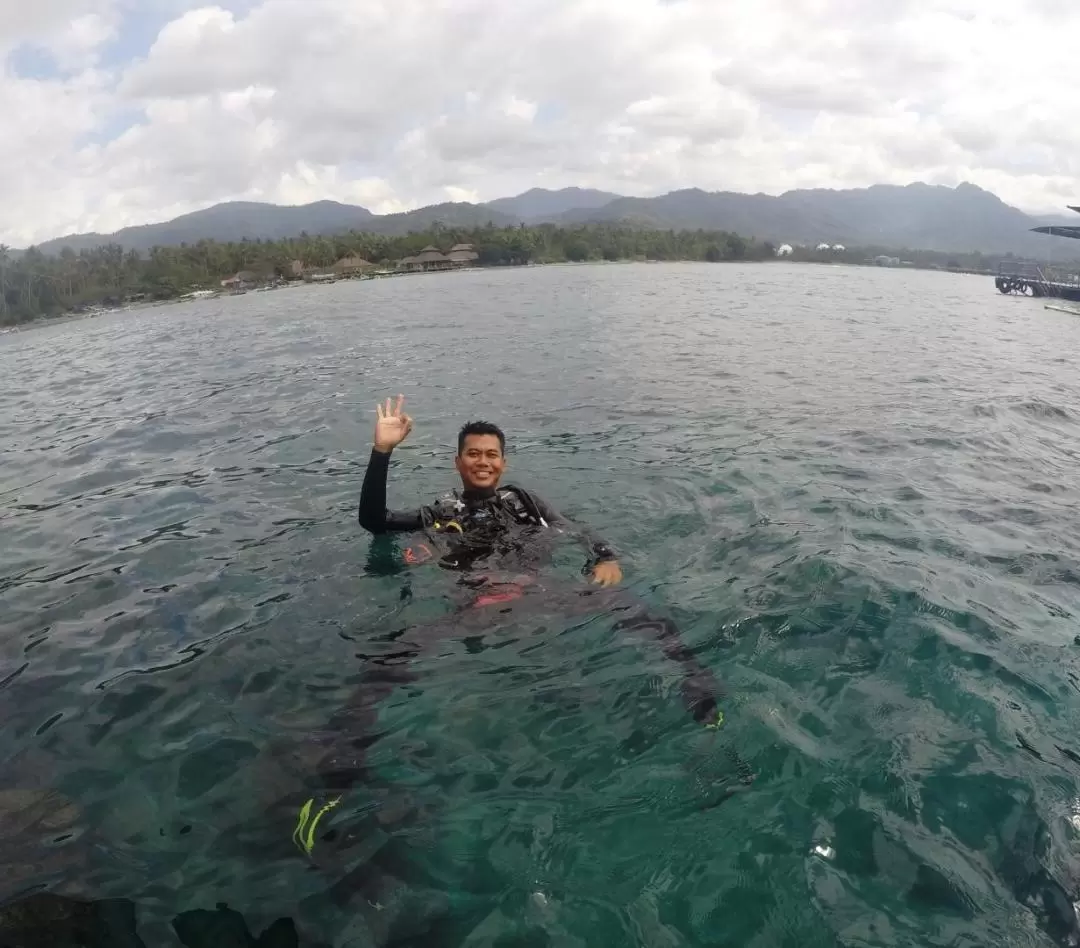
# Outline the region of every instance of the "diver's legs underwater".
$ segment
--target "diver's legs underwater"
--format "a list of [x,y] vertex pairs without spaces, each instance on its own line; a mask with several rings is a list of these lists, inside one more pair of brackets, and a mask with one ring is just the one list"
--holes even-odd
[[[362,913],[378,944],[387,945],[418,937],[414,944],[426,944],[416,926],[441,934],[442,944],[450,944],[450,929],[460,930],[465,919],[431,903],[438,886],[409,851],[414,847],[408,838],[419,824],[433,828],[433,815],[414,806],[407,791],[378,778],[369,764],[368,751],[379,740],[379,706],[399,688],[419,683],[418,660],[434,652],[449,639],[489,634],[518,617],[555,614],[568,617],[606,615],[615,619],[614,629],[653,642],[682,672],[680,687],[683,702],[695,722],[719,732],[725,688],[684,642],[677,626],[626,591],[615,589],[576,589],[554,593],[534,584],[515,591],[485,589],[472,603],[435,621],[404,629],[382,639],[390,647],[378,654],[362,654],[361,681],[345,703],[316,734],[309,736],[291,755],[295,761],[306,760],[310,769],[297,775],[302,786],[275,801],[266,817],[276,829],[275,852],[290,839],[297,853],[333,879],[329,892],[337,904]],[[411,891],[423,891],[429,919],[406,918],[407,935],[401,929],[403,910]],[[737,784],[748,785],[753,778],[750,768],[726,741],[722,741]],[[348,791],[361,788],[377,801],[358,816],[345,814],[354,796]],[[714,806],[736,791],[728,785],[705,806]]]

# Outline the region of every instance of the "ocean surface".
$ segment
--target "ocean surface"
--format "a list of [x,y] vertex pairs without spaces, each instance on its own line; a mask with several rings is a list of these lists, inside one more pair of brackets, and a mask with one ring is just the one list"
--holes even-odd
[[[1080,319],[997,293],[986,277],[843,267],[673,264],[558,267],[471,272],[309,287],[161,307],[5,334],[0,349],[0,905],[40,891],[93,900],[128,900],[144,945],[233,945],[196,934],[223,902],[255,937],[286,916],[308,946],[1029,946],[1080,944],[1073,904],[1080,889]],[[404,541],[373,543],[355,521],[378,400],[403,391],[417,427],[391,467],[390,504],[408,508],[456,485],[451,463],[457,426],[474,417],[502,423],[511,439],[508,476],[598,531],[621,552],[626,594],[677,623],[687,647],[725,684],[721,729],[696,724],[679,699],[680,671],[649,638],[623,634],[612,611],[566,615],[558,604],[583,589],[581,550],[569,543],[549,569],[550,605],[455,619],[453,574],[403,561]],[[320,819],[312,856],[293,840],[303,801],[332,802],[313,771],[320,751],[341,747],[371,667],[407,674],[377,705],[377,734],[351,742],[366,770]]]

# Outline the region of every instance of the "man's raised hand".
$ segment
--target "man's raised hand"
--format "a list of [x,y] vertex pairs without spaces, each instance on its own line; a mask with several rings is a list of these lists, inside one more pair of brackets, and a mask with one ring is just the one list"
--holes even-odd
[[377,404],[377,417],[374,440],[374,448],[381,453],[389,453],[406,438],[413,428],[413,419],[403,412],[404,395],[399,395],[394,405],[389,397],[384,404]]

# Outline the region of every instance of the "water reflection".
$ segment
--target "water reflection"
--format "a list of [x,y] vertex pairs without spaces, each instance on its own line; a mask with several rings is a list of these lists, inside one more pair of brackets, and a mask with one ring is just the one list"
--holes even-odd
[[[133,904],[135,932],[149,948],[179,945],[174,919],[195,917],[243,945],[282,931],[278,915],[314,944],[463,944],[852,945],[1075,945],[1080,783],[1080,653],[1073,644],[1080,607],[1080,523],[1075,486],[1080,325],[950,276],[804,268],[656,266],[497,273],[427,284],[388,281],[237,299],[226,312],[191,306],[4,337],[0,362],[14,385],[0,415],[4,481],[0,488],[0,895],[12,944],[30,943],[34,919],[88,942],[91,926]],[[481,405],[514,430],[515,467],[626,550],[629,575],[677,620],[691,654],[728,683],[725,730],[706,737],[678,698],[685,675],[655,647],[664,622],[649,626],[638,650],[610,617],[531,615],[528,629],[465,628],[451,639],[422,633],[442,604],[432,578],[366,563],[354,511],[370,435],[369,396],[403,386],[424,417],[395,489],[403,506],[444,489],[448,432]],[[345,798],[317,822],[311,856],[296,845],[298,822],[333,801],[350,766],[359,771]],[[370,745],[364,739],[357,689],[389,686]],[[492,366],[481,385],[467,367]],[[746,790],[739,761],[756,775]]]
[[[136,905],[126,898],[92,901],[45,893],[36,893],[0,909],[0,944],[6,948],[155,948],[140,937]],[[309,939],[299,931],[291,918],[279,918],[256,937],[250,930],[242,914],[221,903],[212,910],[199,909],[183,913],[172,919],[171,927],[179,943],[187,948],[330,948],[326,944]]]
[[[512,656],[531,653],[575,630],[575,623],[606,622],[617,640],[636,640],[670,663],[688,720],[696,723],[725,762],[718,771],[688,761],[684,776],[695,788],[691,805],[710,811],[752,782],[753,775],[724,726],[725,688],[683,639],[677,625],[628,592],[537,581],[511,597],[470,597],[449,615],[365,638],[352,694],[324,725],[298,739],[278,736],[261,749],[227,738],[186,753],[177,771],[177,799],[208,805],[238,769],[242,774],[232,785],[249,788],[249,798],[226,801],[216,814],[218,829],[204,856],[211,866],[251,873],[253,867],[302,864],[325,880],[305,899],[298,899],[299,917],[317,918],[334,909],[364,945],[457,945],[500,905],[506,886],[483,857],[440,859],[438,829],[447,798],[441,793],[420,792],[384,776],[369,756],[385,732],[379,709],[407,689],[411,701],[445,675],[445,649],[463,646],[465,660],[492,649],[506,656],[500,675],[521,678],[522,667]],[[8,905],[1,916],[0,945],[142,945],[139,922],[147,913],[134,899],[93,899],[95,879],[109,891],[117,891],[115,863],[141,858],[135,845],[128,852],[82,829],[86,822],[76,804],[52,790],[9,790],[0,794],[0,838],[9,861],[3,879],[5,892],[29,886],[30,893]],[[294,918],[282,917],[259,933],[226,898],[216,908],[180,912],[169,923],[185,946],[317,945],[326,932],[308,933]],[[164,697],[166,687],[134,679],[119,689],[114,681],[101,705],[111,713],[90,735],[93,745]],[[554,727],[577,700],[570,689],[527,688],[519,709],[523,722],[540,710]],[[420,749],[397,757],[449,788],[455,781]],[[659,739],[637,726],[618,745],[623,758],[639,757]],[[542,791],[551,778],[520,775],[514,785]],[[50,879],[76,883],[78,895],[42,890]],[[534,893],[547,909],[546,895]],[[378,571],[377,556],[367,565]]]

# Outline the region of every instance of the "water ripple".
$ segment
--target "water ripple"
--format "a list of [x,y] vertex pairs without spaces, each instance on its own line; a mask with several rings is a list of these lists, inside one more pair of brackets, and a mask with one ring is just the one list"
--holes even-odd
[[[153,309],[3,336],[0,359],[7,385],[0,411],[0,606],[0,904],[36,886],[79,896],[134,899],[145,932],[165,932],[172,916],[229,902],[260,932],[285,913],[321,944],[370,943],[380,927],[443,944],[1080,945],[1073,903],[1080,898],[1080,523],[1075,322],[1053,319],[1034,303],[999,297],[985,281],[942,274],[786,266],[559,267],[345,284]],[[411,505],[451,484],[454,430],[477,414],[507,425],[512,475],[599,529],[619,548],[633,592],[677,619],[690,652],[725,681],[724,729],[702,734],[681,709],[678,672],[655,650],[616,631],[613,614],[501,613],[497,622],[445,624],[448,576],[402,565],[359,533],[354,517],[376,399],[404,389],[419,425],[395,461],[393,503]],[[329,819],[345,855],[313,869],[288,840],[318,759],[357,754],[348,729],[364,717],[362,666],[399,685],[381,702],[366,782]],[[554,584],[580,583],[577,552],[559,553]]]

